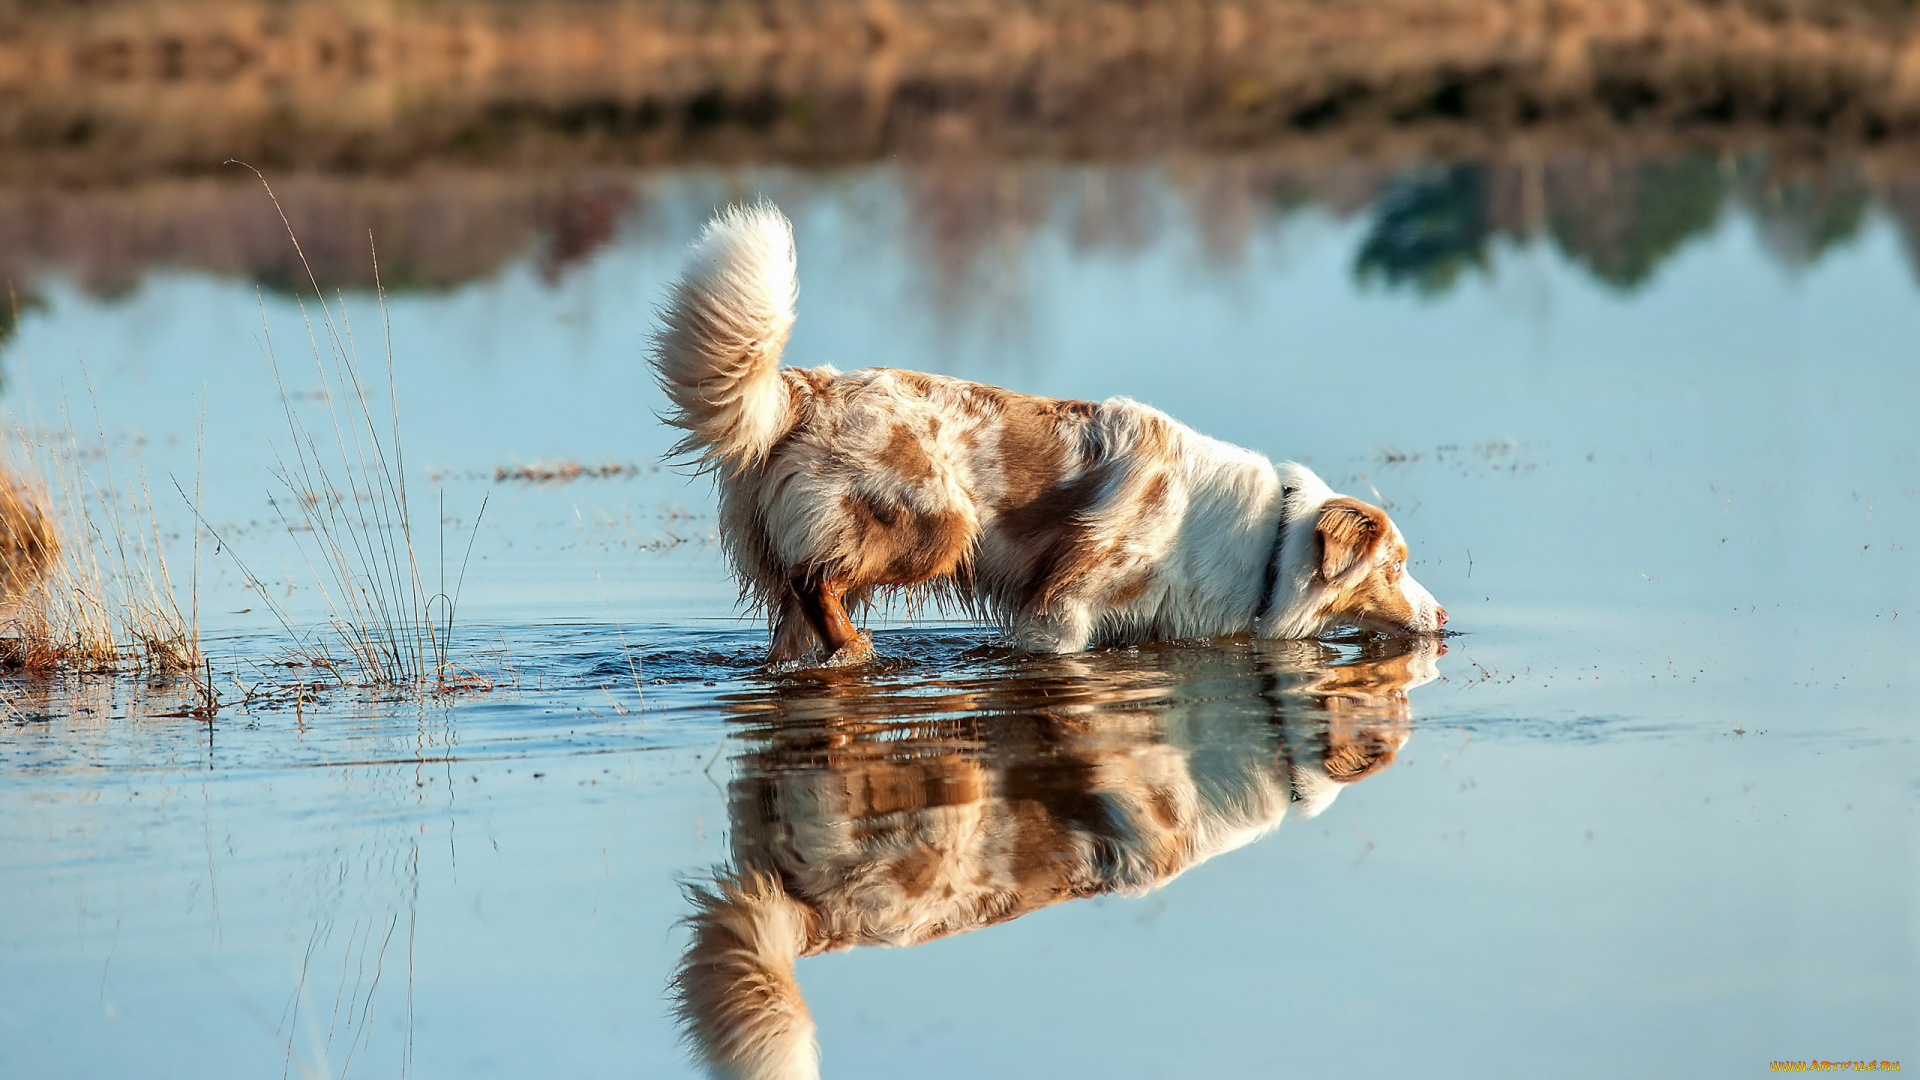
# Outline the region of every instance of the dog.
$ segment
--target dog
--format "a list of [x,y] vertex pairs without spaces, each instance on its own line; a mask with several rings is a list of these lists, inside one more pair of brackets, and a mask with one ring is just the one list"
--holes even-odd
[[689,889],[689,941],[673,984],[676,1013],[689,1043],[711,1076],[740,1080],[814,1080],[819,1074],[815,1028],[794,971],[801,958],[862,946],[911,946],[996,925],[1055,904],[1101,895],[1138,896],[1160,888],[1194,866],[1257,840],[1289,821],[1324,814],[1343,789],[1388,768],[1412,731],[1407,691],[1436,677],[1443,643],[1423,636],[1377,641],[1344,660],[1320,642],[1264,642],[1249,650],[1146,650],[1043,659],[1011,685],[934,678],[926,693],[902,697],[859,680],[775,685],[774,697],[736,703],[751,723],[728,796],[731,863]]
[[672,408],[662,419],[686,433],[673,452],[717,477],[720,538],[747,600],[772,617],[769,663],[839,665],[866,660],[873,646],[849,615],[888,595],[943,599],[999,624],[1017,651],[1066,654],[1093,646],[1241,634],[1290,640],[1345,627],[1396,634],[1440,632],[1446,610],[1407,571],[1407,545],[1382,509],[1335,492],[1310,470],[1201,435],[1154,408],[1122,397],[1098,403],[1024,395],[986,384],[901,369],[781,368],[780,359],[794,320],[796,259],[790,222],[771,204],[727,208],[707,223],[663,309],[651,359]]

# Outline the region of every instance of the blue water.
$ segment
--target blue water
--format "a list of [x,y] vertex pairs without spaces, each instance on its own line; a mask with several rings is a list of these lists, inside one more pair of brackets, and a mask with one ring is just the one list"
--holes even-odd
[[[1356,643],[1304,661],[1222,642],[1099,656],[1063,669],[1004,657],[982,627],[887,616],[882,666],[824,687],[758,673],[762,629],[737,615],[703,482],[653,467],[669,442],[642,356],[652,310],[703,216],[723,199],[764,190],[795,218],[803,284],[791,363],[915,366],[1056,396],[1134,396],[1216,436],[1313,465],[1340,488],[1388,506],[1459,635],[1405,707],[1361,694],[1357,724],[1405,745],[1328,805],[1141,895],[1088,897],[911,948],[856,948],[798,962],[828,1076],[1745,1075],[1776,1059],[1920,1059],[1920,761],[1913,727],[1920,640],[1920,281],[1893,220],[1870,207],[1853,235],[1812,262],[1782,262],[1763,218],[1732,207],[1631,287],[1606,280],[1550,242],[1492,238],[1482,268],[1427,292],[1355,269],[1384,212],[1273,205],[1222,247],[1174,170],[1066,170],[1040,209],[993,219],[956,252],[918,218],[912,175],[881,166],[843,173],[653,173],[615,241],[549,284],[534,254],[452,291],[390,297],[394,382],[417,518],[445,506],[447,548],[459,552],[485,499],[461,596],[462,647],[497,688],[426,705],[338,689],[313,704],[231,710],[212,726],[176,717],[180,694],[123,681],[10,686],[16,708],[0,731],[0,1075],[692,1076],[666,990],[687,938],[684,887],[752,856],[742,837],[814,820],[746,797],[768,785],[877,784],[906,767],[988,777],[986,796],[913,794],[905,808],[969,807],[1076,753],[1202,783],[1218,757],[1279,762],[1293,727],[1347,723],[1301,686],[1365,659]],[[200,479],[202,512],[306,630],[328,611],[267,500],[288,436],[267,344],[297,396],[319,387],[297,304],[245,282],[156,268],[125,296],[88,296],[53,269],[6,351],[6,409],[25,425],[97,432],[148,480],[177,553],[193,520],[165,478]],[[215,664],[250,682],[285,641],[225,553],[202,552],[201,607]],[[495,466],[554,457],[638,464],[638,476],[542,485],[492,481]],[[1124,181],[1145,203],[1125,241],[1086,235],[1090,192]],[[379,366],[378,308],[345,296],[364,362]],[[443,533],[421,534],[432,574]]]

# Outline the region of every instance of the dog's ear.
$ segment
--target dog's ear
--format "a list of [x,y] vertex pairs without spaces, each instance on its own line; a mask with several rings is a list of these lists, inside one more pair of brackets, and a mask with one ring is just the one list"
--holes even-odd
[[1388,534],[1389,526],[1384,511],[1356,500],[1342,497],[1330,500],[1321,507],[1316,524],[1316,535],[1320,555],[1319,566],[1321,578],[1329,584],[1337,582],[1351,570],[1370,564],[1378,546]]

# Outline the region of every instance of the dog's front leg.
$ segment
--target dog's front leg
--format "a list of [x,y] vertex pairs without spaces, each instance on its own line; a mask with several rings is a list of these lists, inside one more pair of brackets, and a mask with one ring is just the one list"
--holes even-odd
[[1012,643],[1019,651],[1036,654],[1067,654],[1085,650],[1093,639],[1094,621],[1087,606],[1079,604],[1058,604],[1052,608],[1028,618],[1014,628]]
[[820,646],[820,641],[796,594],[790,589],[783,592],[776,615],[768,655],[768,663],[775,666],[796,663],[811,655]]
[[798,607],[813,631],[824,644],[827,652],[824,662],[829,666],[856,662],[866,659],[872,652],[871,636],[854,626],[844,607],[844,598],[850,586],[838,580],[802,579],[792,583],[792,591]]

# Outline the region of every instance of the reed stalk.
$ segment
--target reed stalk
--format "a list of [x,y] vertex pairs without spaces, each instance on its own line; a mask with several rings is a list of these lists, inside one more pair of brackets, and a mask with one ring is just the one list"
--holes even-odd
[[324,414],[311,420],[297,411],[269,332],[263,346],[279,389],[292,453],[276,451],[274,475],[280,489],[269,499],[331,610],[330,626],[363,682],[378,686],[426,689],[472,689],[475,675],[450,659],[452,629],[466,561],[451,593],[445,589],[444,536],[439,537],[442,562],[439,588],[429,587],[417,548],[417,531],[409,497],[388,311],[372,234],[368,238],[380,324],[380,359],[388,403],[383,411],[373,407],[368,376],[342,295],[327,296],[265,176],[260,179],[287,231],[313,294],[296,296],[324,403]]

